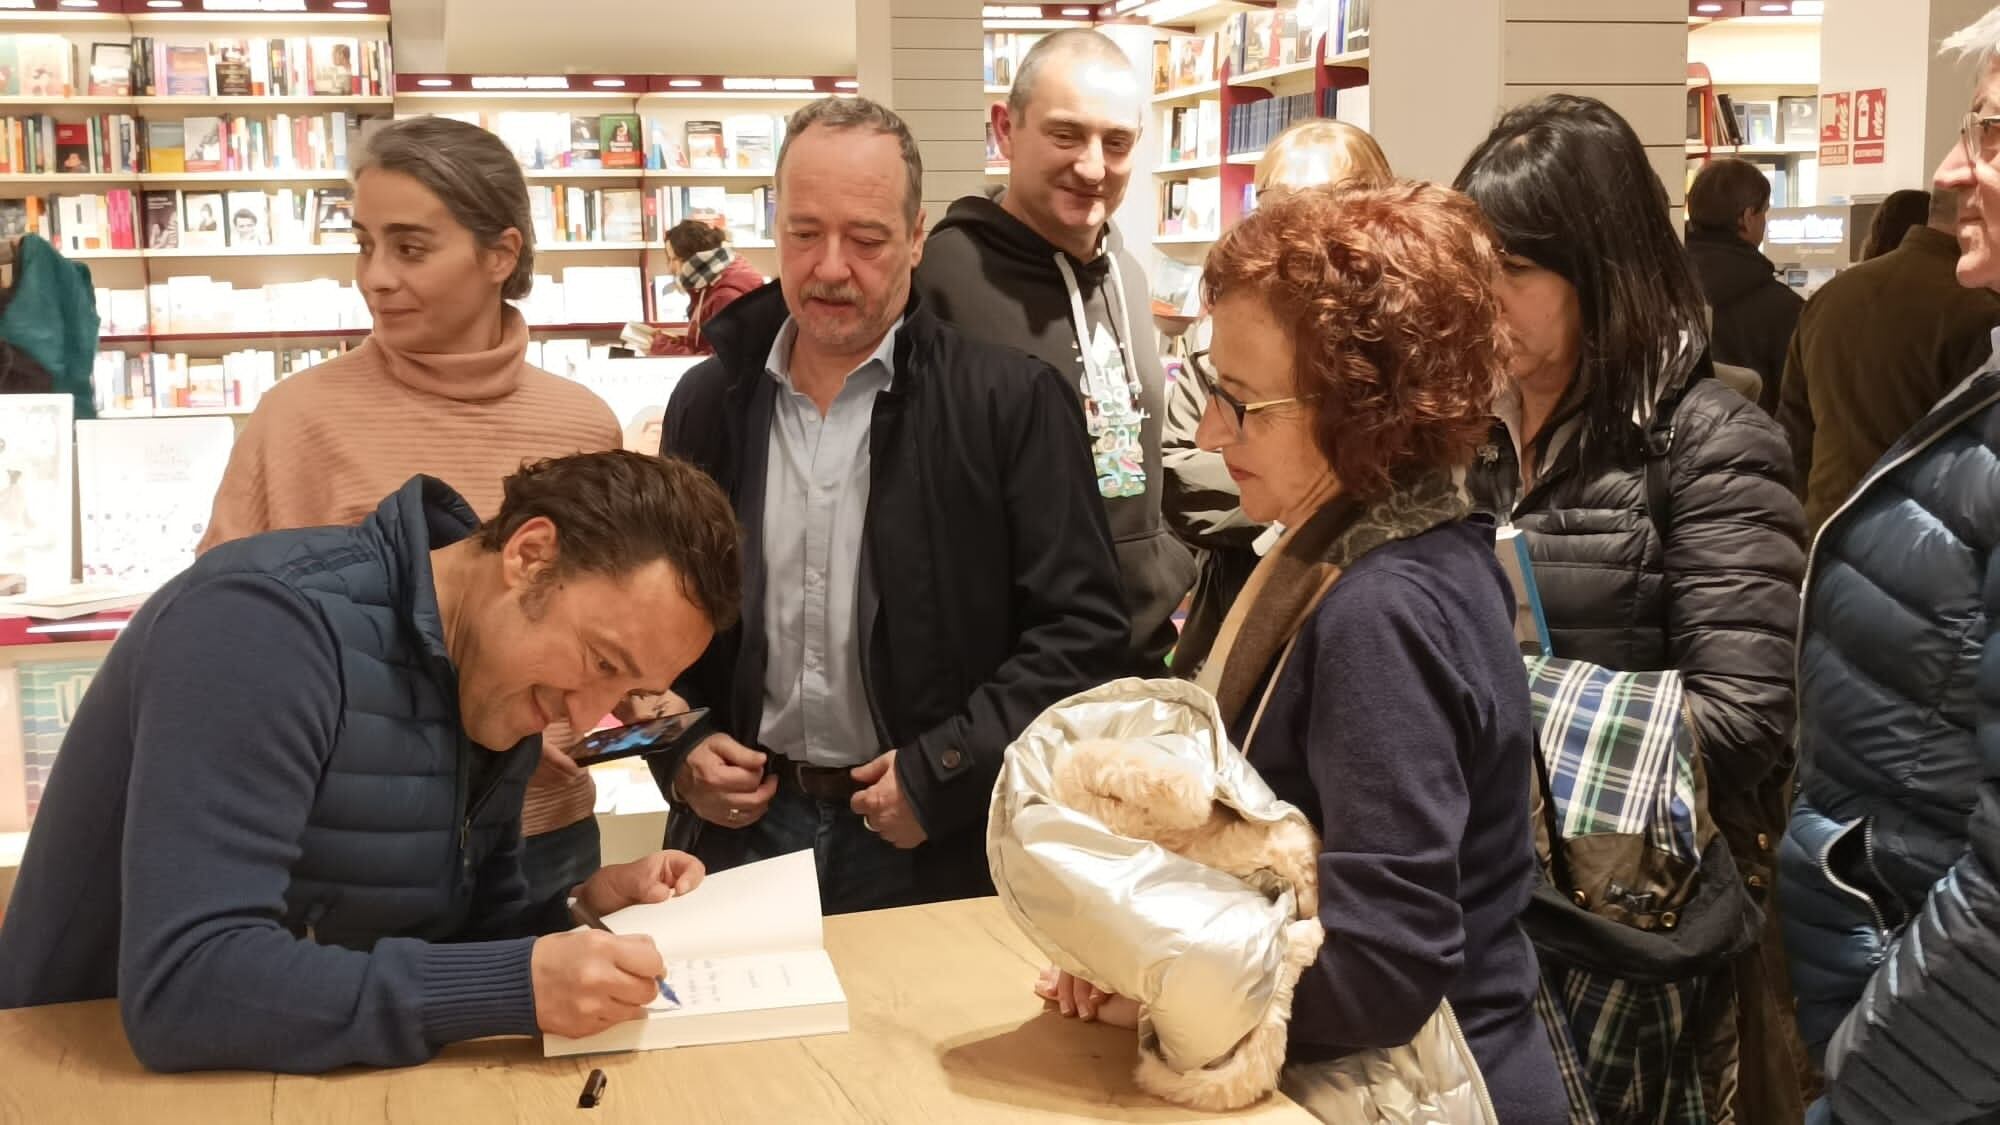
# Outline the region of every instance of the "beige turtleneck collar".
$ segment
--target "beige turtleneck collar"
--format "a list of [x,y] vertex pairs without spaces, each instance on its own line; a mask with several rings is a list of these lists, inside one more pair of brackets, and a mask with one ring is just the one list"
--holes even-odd
[[379,335],[371,334],[363,347],[375,350],[385,370],[397,381],[413,389],[459,401],[478,401],[502,398],[518,389],[523,375],[529,329],[519,309],[509,305],[504,306],[500,344],[490,349],[464,353],[430,353],[397,351]]

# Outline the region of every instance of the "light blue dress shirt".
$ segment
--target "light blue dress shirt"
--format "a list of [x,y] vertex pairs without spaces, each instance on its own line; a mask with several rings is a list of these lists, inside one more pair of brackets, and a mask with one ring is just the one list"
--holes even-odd
[[859,643],[859,584],[865,517],[870,491],[870,433],[875,396],[894,385],[893,352],[902,321],[893,325],[873,354],[848,376],[826,414],[792,383],[790,359],[797,334],[796,323],[787,319],[766,360],[766,371],[777,383],[767,460],[762,534],[765,563],[764,611],[769,640],[760,741],[768,751],[815,766],[853,767],[883,753],[866,696]]

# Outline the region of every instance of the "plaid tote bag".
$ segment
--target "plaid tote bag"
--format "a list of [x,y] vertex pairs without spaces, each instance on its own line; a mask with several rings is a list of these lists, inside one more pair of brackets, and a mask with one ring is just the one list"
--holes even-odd
[[1708,1120],[1699,1074],[1700,1013],[1710,1001],[1708,983],[1728,960],[1750,946],[1762,918],[1738,879],[1725,842],[1707,814],[1705,774],[1685,707],[1682,678],[1673,671],[1617,672],[1575,659],[1528,657],[1527,668],[1540,751],[1536,763],[1537,846],[1548,876],[1522,919],[1541,956],[1545,979],[1544,1013],[1568,1030],[1571,1052],[1558,1045],[1578,1122],[1594,1118],[1609,1125],[1697,1125]]

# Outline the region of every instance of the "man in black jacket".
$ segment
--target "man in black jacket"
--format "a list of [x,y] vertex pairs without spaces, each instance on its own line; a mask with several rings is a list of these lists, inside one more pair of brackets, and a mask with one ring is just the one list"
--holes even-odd
[[780,283],[741,299],[709,326],[716,356],[685,375],[671,402],[661,448],[704,467],[729,493],[746,533],[744,623],[721,637],[675,688],[691,704],[709,706],[717,730],[682,759],[654,760],[654,772],[675,803],[669,834],[716,870],[809,847],[818,855],[824,910],[835,913],[992,893],[983,850],[986,812],[1005,746],[1048,705],[1117,674],[1128,630],[1107,525],[1093,482],[1082,415],[1070,391],[1046,363],[959,336],[911,294],[912,271],[923,251],[920,156],[906,127],[891,111],[862,98],[824,99],[792,117],[777,164]]
[[1177,636],[1172,619],[1197,576],[1192,554],[1169,531],[1162,516],[1164,373],[1157,352],[1147,276],[1109,223],[1129,183],[1145,106],[1137,74],[1116,44],[1095,30],[1075,29],[1048,34],[1024,57],[1006,103],[994,107],[992,126],[1010,162],[1009,184],[997,202],[977,194],[956,200],[930,239],[917,278],[918,291],[938,316],[977,338],[1023,351],[1055,367],[1085,408],[1098,491],[1108,514],[1131,623],[1131,672],[1158,677]]
[[1764,239],[1772,187],[1761,171],[1745,160],[1728,158],[1709,161],[1689,187],[1687,245],[1699,281],[1713,313],[1712,350],[1714,362],[1753,369],[1763,381],[1756,400],[1766,413],[1775,415],[1786,352],[1804,300],[1776,277],[1774,264],[1758,250]]

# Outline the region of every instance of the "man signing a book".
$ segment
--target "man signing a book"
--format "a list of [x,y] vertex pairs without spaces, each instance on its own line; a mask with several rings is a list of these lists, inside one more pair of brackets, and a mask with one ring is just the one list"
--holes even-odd
[[603,868],[568,893],[530,902],[520,865],[522,790],[540,758],[540,732],[558,715],[586,730],[628,696],[668,686],[739,612],[738,534],[726,500],[705,476],[683,463],[614,450],[531,463],[507,479],[498,516],[481,525],[461,497],[433,477],[414,477],[357,526],[270,532],[218,546],[150,597],[117,641],[78,708],[53,771],[0,936],[0,1008],[116,997],[134,1054],[154,1070],[251,1069],[312,1073],[349,1065],[414,1065],[452,1041],[500,1035],[584,1036],[644,1015],[663,965],[652,939],[572,927],[569,900],[597,915],[695,889],[704,867],[677,851]]

